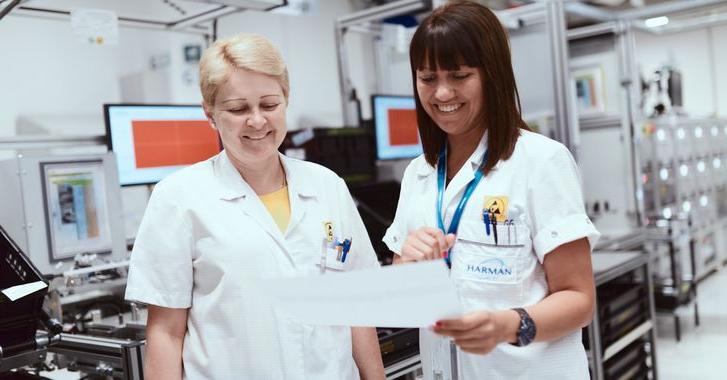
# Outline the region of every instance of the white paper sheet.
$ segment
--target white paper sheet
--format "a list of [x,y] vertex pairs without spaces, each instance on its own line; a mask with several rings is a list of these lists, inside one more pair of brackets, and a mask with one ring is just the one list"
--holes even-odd
[[42,281],[38,281],[36,282],[18,285],[5,289],[1,291],[10,301],[14,301],[39,290],[44,288],[48,285]]
[[442,260],[419,263],[399,265],[341,273],[333,273],[329,272],[324,275],[297,278],[267,279],[262,281],[260,291],[265,293],[277,309],[303,323],[319,325],[355,326],[404,327],[427,327],[433,325],[437,320],[462,315],[461,308],[456,289],[449,277],[448,269]]

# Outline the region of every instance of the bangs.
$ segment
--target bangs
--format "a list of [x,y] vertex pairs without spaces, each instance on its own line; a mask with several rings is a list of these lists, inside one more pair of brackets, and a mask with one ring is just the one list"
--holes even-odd
[[470,34],[462,32],[460,26],[450,20],[437,19],[429,28],[419,28],[412,38],[410,49],[410,62],[413,70],[427,69],[435,71],[439,69],[452,71],[457,70],[463,65],[473,67],[483,68],[484,64],[476,52],[482,51],[476,42],[469,38]]

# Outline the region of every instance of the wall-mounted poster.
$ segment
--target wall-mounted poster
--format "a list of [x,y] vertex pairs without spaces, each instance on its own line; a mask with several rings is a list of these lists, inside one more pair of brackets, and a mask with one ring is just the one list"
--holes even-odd
[[72,257],[80,253],[99,253],[110,252],[112,247],[109,218],[107,207],[105,174],[102,160],[94,161],[40,163],[47,222],[50,259],[54,261]]
[[571,75],[575,84],[575,91],[577,102],[578,111],[581,116],[597,113],[605,113],[605,101],[604,77],[603,69],[599,66],[591,67],[573,70]]

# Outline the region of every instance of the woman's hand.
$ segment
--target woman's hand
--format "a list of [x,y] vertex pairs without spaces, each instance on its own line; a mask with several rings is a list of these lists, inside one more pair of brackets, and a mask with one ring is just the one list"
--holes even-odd
[[401,249],[401,258],[400,262],[416,262],[421,261],[442,259],[448,250],[451,248],[455,241],[455,234],[444,235],[442,231],[436,228],[428,227],[423,227],[409,234]]
[[520,321],[518,313],[512,310],[503,310],[495,312],[480,311],[467,314],[458,319],[442,320],[437,322],[433,329],[435,333],[453,338],[456,345],[463,351],[474,354],[486,355],[498,344],[505,342],[515,343]]

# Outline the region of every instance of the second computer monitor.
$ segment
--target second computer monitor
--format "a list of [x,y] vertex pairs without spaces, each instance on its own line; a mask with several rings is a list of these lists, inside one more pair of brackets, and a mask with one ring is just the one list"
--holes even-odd
[[418,132],[414,98],[409,96],[372,95],[372,116],[374,120],[377,156],[378,160],[403,159],[408,159],[417,157],[422,153],[421,140]]
[[104,104],[108,146],[117,156],[119,178],[121,185],[154,184],[173,172],[188,165],[207,159],[221,151],[217,132],[211,128],[202,108],[200,105],[163,105],[141,104]]

